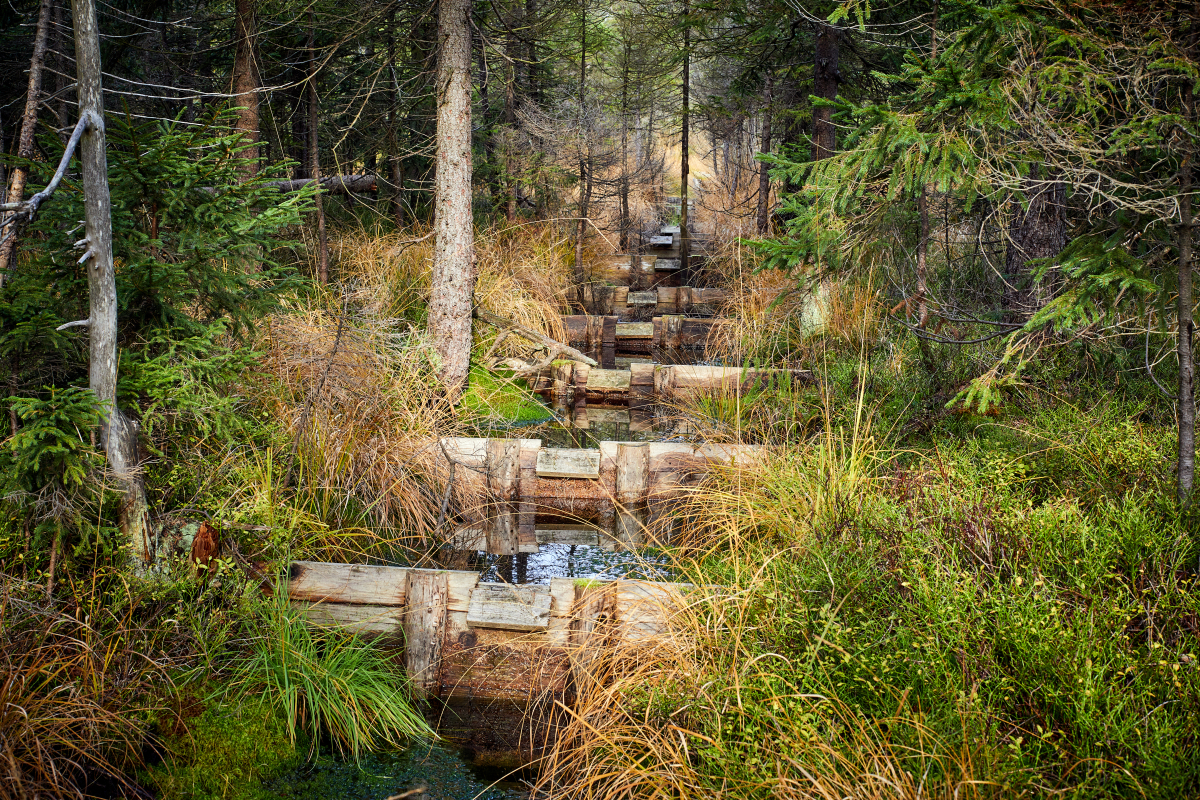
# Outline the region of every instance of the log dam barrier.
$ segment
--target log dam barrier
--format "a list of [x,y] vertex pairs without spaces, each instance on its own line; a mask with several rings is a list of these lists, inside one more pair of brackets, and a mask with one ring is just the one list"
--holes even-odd
[[520,585],[482,582],[477,572],[299,561],[291,563],[288,585],[289,601],[315,626],[340,628],[377,638],[403,651],[403,662],[416,690],[430,697],[533,701],[546,698],[570,700],[579,686],[602,672],[602,663],[618,652],[655,637],[670,636],[672,617],[685,607],[689,585],[632,580],[601,581],[566,578],[552,579],[548,585]]

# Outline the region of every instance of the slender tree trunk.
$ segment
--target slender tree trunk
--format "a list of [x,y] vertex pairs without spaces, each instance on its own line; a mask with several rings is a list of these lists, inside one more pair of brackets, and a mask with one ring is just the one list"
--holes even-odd
[[[929,237],[928,187],[923,182],[918,200],[918,207],[920,222],[920,236],[917,253],[917,281],[918,327],[924,329],[928,322],[929,313],[928,308],[927,260]],[[936,60],[937,52],[938,1],[934,0],[932,10],[931,49],[931,59]]]
[[[619,221],[620,249],[626,253],[629,248],[629,237],[631,225],[629,200],[630,186],[630,171],[628,161],[629,139],[629,68],[632,46],[627,36],[623,44],[621,96],[621,171],[619,181]],[[634,279],[641,272],[636,268],[633,272]]]
[[64,142],[69,135],[72,125],[67,102],[67,72],[69,68],[66,50],[66,40],[63,34],[65,27],[64,0],[54,0],[52,49],[55,57],[55,94],[56,98],[55,109],[61,136]]
[[310,179],[309,170],[307,119],[308,115],[305,100],[307,85],[299,68],[291,71],[294,86],[288,91],[292,96],[291,137],[291,146],[289,155],[295,163],[293,170],[293,178],[297,180]]
[[516,221],[517,214],[517,181],[514,168],[515,155],[514,151],[516,122],[517,88],[517,62],[520,58],[518,38],[514,29],[520,5],[516,4],[510,14],[506,24],[505,49],[507,63],[503,117],[504,128],[502,146],[504,165],[504,171],[506,218],[510,224]]
[[[34,156],[34,137],[42,91],[42,77],[45,61],[53,0],[41,0],[28,79],[26,102],[20,124],[16,154],[19,161],[13,170],[6,201],[13,204],[22,201],[29,169],[23,164]],[[0,285],[1,287],[15,259],[17,236],[13,235],[0,245]],[[0,235],[8,232],[7,226],[0,226]]]
[[583,264],[583,248],[589,196],[584,187],[588,182],[587,163],[590,144],[586,144],[587,134],[586,130],[587,124],[585,106],[587,39],[586,21],[587,17],[587,0],[580,0],[580,40],[581,48],[580,55],[578,93],[579,115],[578,146],[579,195],[578,218],[576,227],[575,246],[574,278],[577,289],[581,290],[585,280]]
[[[259,75],[256,53],[257,23],[256,16],[256,0],[235,0],[235,56],[233,72],[233,103],[238,109],[234,131],[242,135],[244,142],[257,144],[260,140]],[[256,176],[258,168],[256,147],[250,147],[238,153],[243,162],[239,169],[243,180],[249,180]]]
[[393,185],[391,198],[392,214],[397,228],[403,228],[406,221],[404,205],[404,172],[403,157],[400,151],[400,138],[398,134],[400,92],[396,64],[395,8],[389,12],[387,44],[387,58],[389,77],[389,98],[387,118],[387,133],[388,161],[391,181]]
[[456,403],[467,385],[472,340],[471,331],[472,302],[476,276],[473,258],[471,123],[471,39],[469,23],[471,0],[440,0],[438,24],[437,133],[435,185],[435,247],[429,321],[429,330],[441,360],[441,379],[450,403]]
[[689,138],[690,116],[690,25],[687,19],[690,12],[690,0],[684,0],[683,7],[684,24],[683,35],[683,62],[681,80],[682,110],[681,129],[681,153],[680,226],[680,269],[690,285],[690,243],[689,220]]
[[[821,23],[817,26],[817,34],[815,52],[813,94],[817,97],[829,100],[836,100],[840,79],[839,62],[839,31],[831,26]],[[819,160],[829,157],[836,151],[836,129],[831,119],[832,109],[825,107],[814,108],[813,122],[812,160]]]
[[109,467],[124,493],[118,517],[121,531],[132,552],[144,567],[154,561],[155,551],[144,483],[137,469],[137,430],[133,423],[126,419],[116,405],[117,351],[117,298],[112,246],[112,228],[104,127],[99,36],[93,0],[72,0],[77,74],[77,92],[80,115],[91,115],[92,123],[82,137],[79,146],[84,197],[85,235],[88,245],[86,264],[89,286],[89,386],[103,407],[101,437]]
[[[769,165],[765,162],[760,162],[758,179],[757,228],[759,235],[766,235],[770,228],[769,208],[770,192],[770,182]],[[773,96],[773,74],[769,71],[765,75],[764,96],[764,106],[760,152],[764,154],[770,153],[771,145],[772,108]]]
[[[308,149],[310,178],[320,180],[318,127],[319,115],[318,93],[316,85],[317,63],[315,44],[315,23],[310,16],[310,28],[308,44],[309,68],[307,91],[308,97]],[[318,191],[315,198],[315,217],[317,226],[318,266],[318,282],[327,285],[329,277],[329,258],[325,216],[323,206],[323,192]]]
[[[1177,494],[1180,504],[1189,504],[1194,488],[1195,456],[1195,420],[1196,416],[1193,306],[1192,244],[1193,218],[1191,203],[1192,179],[1192,155],[1189,144],[1184,144],[1188,149],[1181,162],[1179,205],[1180,211],[1177,310],[1178,323],[1177,348],[1179,363],[1178,404],[1178,441]],[[1195,101],[1192,81],[1185,81],[1183,91],[1185,117],[1189,122],[1195,119]],[[1193,6],[1190,22],[1188,50],[1194,54],[1198,31],[1197,7],[1200,3]]]

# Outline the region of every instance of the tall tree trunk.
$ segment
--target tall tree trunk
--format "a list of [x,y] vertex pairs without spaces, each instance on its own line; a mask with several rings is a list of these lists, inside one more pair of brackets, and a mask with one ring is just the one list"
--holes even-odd
[[400,151],[400,138],[398,134],[400,92],[396,66],[395,8],[389,12],[387,43],[387,58],[389,78],[389,98],[387,118],[387,142],[390,177],[393,185],[391,199],[393,217],[397,228],[403,228],[406,221],[404,202],[404,166],[403,157]]
[[[921,187],[918,202],[920,225],[920,236],[917,253],[917,277],[918,327],[924,329],[928,322],[929,311],[928,306],[927,260],[929,237],[928,186],[923,183]],[[932,8],[931,51],[931,60],[936,60],[937,50],[938,1],[934,0]]]
[[1005,266],[1009,287],[1005,290],[1004,303],[1010,319],[1024,321],[1048,300],[1052,291],[1051,276],[1038,285],[1033,285],[1033,268],[1030,261],[1056,256],[1066,246],[1065,211],[1065,185],[1044,167],[1034,169],[1024,183],[1026,207],[1018,210],[1008,228],[1009,241],[1006,249]]
[[[41,101],[42,81],[53,0],[41,0],[28,79],[26,102],[20,124],[16,153],[18,162],[13,171],[6,202],[17,203],[22,201],[29,169],[23,164],[34,156],[34,134],[36,129],[38,109]],[[0,285],[1,287],[15,259],[17,237],[15,233],[0,245]],[[8,232],[7,226],[0,226],[0,236]]]
[[294,84],[289,90],[292,100],[291,123],[291,138],[289,156],[295,163],[293,170],[293,179],[301,180],[310,178],[309,171],[307,120],[308,115],[305,100],[307,85],[299,69],[290,70]]
[[[310,177],[315,180],[320,180],[318,127],[319,117],[318,95],[316,86],[317,62],[315,43],[315,22],[310,16],[310,28],[308,44],[309,68],[307,91],[308,99],[308,152]],[[317,278],[320,284],[327,284],[329,277],[329,257],[325,218],[323,206],[323,192],[318,191],[315,197],[315,217],[317,226],[318,268]]]
[[[623,48],[621,96],[621,139],[620,143],[621,153],[621,171],[619,179],[619,221],[620,249],[624,252],[628,251],[631,225],[629,199],[630,187],[630,171],[628,161],[629,139],[629,67],[632,54],[632,45],[626,35]],[[640,269],[633,269],[632,276],[640,288]]]
[[117,349],[117,297],[112,245],[112,228],[104,127],[99,36],[93,0],[72,0],[75,41],[78,103],[81,116],[91,115],[91,123],[81,139],[79,149],[84,197],[85,233],[88,248],[86,260],[89,288],[89,387],[102,405],[101,437],[109,468],[121,487],[123,496],[119,512],[119,525],[133,555],[145,566],[154,561],[155,552],[144,483],[137,469],[137,431],[133,423],[126,419],[116,405]]
[[455,404],[467,385],[472,338],[471,333],[472,302],[476,276],[473,259],[471,127],[471,39],[469,23],[471,0],[440,0],[438,21],[438,77],[435,192],[435,244],[429,322],[429,330],[441,361],[441,379],[449,401]]
[[[840,48],[839,43],[840,32],[835,28],[820,22],[817,26],[814,67],[813,93],[816,97],[831,100],[836,99],[841,75],[838,66]],[[831,119],[832,109],[825,107],[814,108],[813,123],[812,160],[819,160],[829,157],[836,151],[836,129]]]
[[578,93],[579,117],[578,142],[579,200],[575,240],[574,278],[577,290],[581,291],[585,280],[583,264],[583,248],[589,196],[585,189],[585,184],[589,183],[587,171],[588,152],[591,146],[587,141],[587,124],[585,107],[587,38],[587,0],[581,0],[580,7],[580,55]]
[[520,3],[515,3],[508,15],[505,38],[506,74],[503,119],[503,139],[501,143],[503,156],[506,219],[510,223],[515,222],[517,215],[517,179],[514,168],[518,72],[517,63],[520,59],[520,49],[515,27],[519,20]]
[[683,60],[681,80],[682,109],[681,130],[681,147],[680,232],[680,268],[685,279],[691,285],[690,264],[689,200],[689,138],[690,116],[690,25],[687,18],[690,12],[690,0],[683,0]]
[[[260,84],[256,53],[257,28],[256,11],[256,0],[235,0],[235,57],[233,71],[233,84],[234,104],[238,109],[234,128],[236,133],[241,134],[244,142],[257,144],[260,138],[259,88]],[[239,170],[243,180],[249,180],[256,176],[258,168],[257,160],[258,152],[256,146],[241,151],[238,156],[243,160]]]
[[62,35],[65,28],[64,12],[65,8],[64,0],[54,0],[52,49],[55,57],[55,92],[56,100],[55,109],[61,136],[65,140],[69,136],[72,125],[67,102],[67,72],[69,68],[65,37]]
[[[1179,260],[1177,273],[1177,314],[1178,320],[1177,343],[1179,370],[1177,401],[1178,411],[1178,431],[1177,496],[1181,504],[1189,504],[1194,488],[1195,456],[1195,421],[1196,417],[1194,339],[1192,253],[1193,215],[1191,201],[1193,163],[1190,143],[1185,143],[1186,151],[1181,163],[1179,200],[1180,222],[1178,233]],[[1193,82],[1184,80],[1183,94],[1185,117],[1188,122],[1195,120],[1195,103]],[[1200,3],[1194,3],[1191,11],[1188,44],[1189,55],[1194,55],[1200,27],[1197,11]]]
[[[769,212],[770,184],[769,165],[765,162],[760,162],[758,179],[757,230],[760,235],[765,235],[769,232],[770,224]],[[765,75],[764,94],[764,104],[760,152],[769,155],[771,146],[772,106],[773,98],[773,74],[769,71]]]

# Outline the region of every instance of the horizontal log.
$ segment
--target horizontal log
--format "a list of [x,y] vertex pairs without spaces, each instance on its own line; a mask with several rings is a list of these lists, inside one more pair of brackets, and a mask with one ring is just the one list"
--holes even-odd
[[652,322],[628,322],[624,323],[618,322],[616,326],[616,336],[618,339],[629,338],[653,338],[653,326]]
[[[377,191],[377,178],[373,175],[343,175],[322,177],[319,181],[322,191],[332,194],[364,193]],[[267,187],[276,189],[282,192],[293,192],[298,191],[314,183],[318,179],[307,179],[269,181],[262,184]]]

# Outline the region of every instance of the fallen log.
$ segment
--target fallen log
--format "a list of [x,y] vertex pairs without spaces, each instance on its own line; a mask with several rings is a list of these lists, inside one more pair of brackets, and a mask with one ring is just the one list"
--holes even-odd
[[[377,179],[375,175],[342,175],[321,177],[318,181],[322,190],[330,194],[340,194],[365,193],[377,191]],[[313,183],[315,179],[307,179],[269,181],[264,182],[263,186],[276,189],[282,192],[293,192],[298,191]]]
[[538,332],[494,314],[478,306],[473,311],[474,316],[484,322],[503,330],[507,330],[546,348],[552,353],[556,352],[560,355],[571,360],[592,366],[598,366],[597,362],[573,347],[556,341]]

